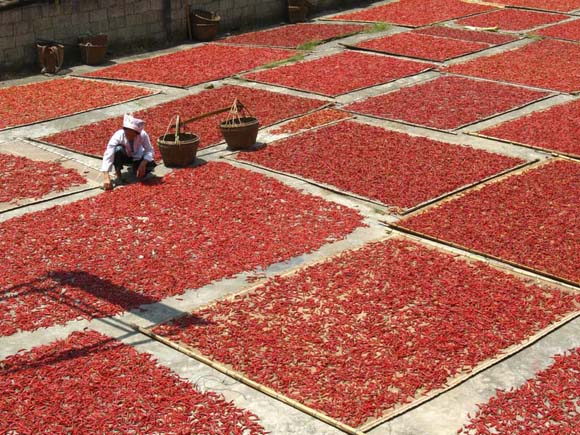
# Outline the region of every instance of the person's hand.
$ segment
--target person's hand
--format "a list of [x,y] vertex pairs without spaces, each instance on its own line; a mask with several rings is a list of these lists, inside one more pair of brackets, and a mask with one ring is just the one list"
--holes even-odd
[[103,186],[104,190],[112,190],[113,186],[113,183],[112,183],[108,172],[104,172],[103,174],[104,180]]
[[136,178],[143,178],[145,174],[147,161],[143,160],[140,164],[138,168],[136,176],[138,177]]

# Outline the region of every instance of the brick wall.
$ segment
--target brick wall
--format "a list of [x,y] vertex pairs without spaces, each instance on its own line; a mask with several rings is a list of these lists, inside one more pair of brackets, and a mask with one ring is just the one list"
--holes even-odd
[[[36,55],[35,40],[40,39],[56,40],[71,44],[76,44],[78,36],[87,33],[108,33],[110,42],[110,51],[114,53],[128,52],[139,47],[157,47],[183,41],[187,38],[186,15],[186,8],[190,5],[197,8],[215,11],[222,17],[221,30],[235,30],[262,26],[284,20],[286,1],[282,0],[60,0],[55,2],[40,1],[36,3],[0,11],[0,72],[12,71],[36,65]],[[310,0],[319,10],[357,3],[356,0]],[[65,61],[75,61],[79,59],[78,47],[65,47]]]

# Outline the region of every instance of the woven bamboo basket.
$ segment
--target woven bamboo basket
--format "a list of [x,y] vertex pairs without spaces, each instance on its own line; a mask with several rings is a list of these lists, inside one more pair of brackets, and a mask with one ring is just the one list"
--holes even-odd
[[200,138],[196,134],[188,132],[180,132],[181,126],[179,120],[179,116],[176,116],[175,133],[169,133],[173,120],[171,120],[170,125],[166,130],[165,134],[158,138],[157,143],[165,166],[170,167],[185,167],[190,165],[196,160],[196,156],[200,141]]
[[37,43],[37,51],[38,61],[41,67],[41,73],[56,74],[62,67],[64,60],[64,45],[60,44]]
[[190,133],[182,133],[177,140],[174,132],[160,137],[158,140],[158,147],[165,165],[169,167],[183,167],[191,165],[196,160],[196,156],[200,140],[197,135]]
[[233,150],[245,150],[249,149],[256,143],[258,132],[260,125],[258,119],[252,116],[248,109],[242,106],[241,112],[239,109],[238,100],[236,99],[233,104],[227,119],[220,124],[220,129],[229,148]]
[[190,15],[191,29],[193,38],[200,41],[210,41],[216,38],[219,28],[221,17],[215,13],[201,10],[193,10]]

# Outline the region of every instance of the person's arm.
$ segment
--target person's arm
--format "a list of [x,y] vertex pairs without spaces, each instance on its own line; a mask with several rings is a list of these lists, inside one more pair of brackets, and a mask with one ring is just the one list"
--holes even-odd
[[104,176],[104,180],[103,187],[105,190],[111,190],[113,187],[110,177],[109,172],[103,172]]
[[145,175],[147,163],[154,160],[154,150],[151,144],[150,139],[147,133],[143,131],[142,134],[142,138],[143,142],[142,145],[144,149],[143,159],[141,162],[137,171],[137,178],[141,178]]
[[148,161],[149,162],[154,161],[154,150],[151,143],[149,135],[145,132],[143,130],[143,139],[144,157],[143,155],[144,160]]
[[103,185],[106,190],[110,190],[112,187],[112,185],[109,173],[114,161],[114,154],[116,145],[120,143],[119,135],[117,131],[111,138],[104,153],[101,168],[101,172],[103,172],[104,181],[104,185]]

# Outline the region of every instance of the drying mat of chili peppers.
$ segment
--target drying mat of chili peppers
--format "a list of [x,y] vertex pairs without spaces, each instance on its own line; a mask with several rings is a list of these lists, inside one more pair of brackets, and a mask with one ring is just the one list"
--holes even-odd
[[57,79],[24,85],[0,88],[0,130],[33,124],[109,106],[153,95],[155,92],[139,87],[98,82],[98,81],[69,78],[65,79]]
[[364,10],[342,14],[331,17],[332,20],[344,20],[366,22],[385,22],[412,27],[418,27],[484,12],[496,9],[487,5],[471,3],[459,0],[400,0],[391,3],[366,9]]
[[555,288],[542,287],[493,268],[482,262],[470,261],[400,238],[369,244],[357,251],[351,251],[288,275],[274,278],[243,293],[196,310],[190,315],[156,327],[152,332],[175,343],[182,343],[195,353],[237,371],[246,377],[347,425],[365,431],[454,386],[513,353],[578,315],[580,298]]
[[238,408],[222,396],[212,392],[202,392],[188,382],[181,379],[167,368],[159,365],[151,355],[138,352],[130,346],[95,332],[74,332],[66,339],[9,357],[0,363],[0,433],[101,434],[132,433],[190,433],[210,435],[250,434],[266,435],[257,417],[249,412]]
[[297,48],[310,42],[323,42],[344,37],[358,33],[370,28],[368,26],[353,24],[336,24],[308,23],[300,23],[302,24],[289,25],[276,28],[233,36],[220,41],[222,43],[256,45],[269,46],[287,48]]
[[552,26],[539,30],[534,33],[540,36],[575,41],[580,41],[580,19]]
[[0,153],[0,177],[1,181],[0,198],[0,203],[15,203],[19,200],[26,199],[38,199],[51,193],[66,191],[72,187],[86,184],[87,180],[74,170],[66,168],[58,163],[32,160],[25,157],[8,154]]
[[345,52],[328,56],[314,60],[301,62],[294,64],[244,75],[243,78],[250,80],[333,97],[357,90],[389,82],[423,72],[433,68],[432,64],[379,55],[350,52]]
[[499,434],[524,435],[535,434],[577,434],[580,426],[577,401],[580,396],[580,347],[563,354],[555,356],[553,364],[517,389],[500,390],[486,404],[480,405],[478,411],[458,433],[460,435],[476,435]]
[[83,75],[87,77],[150,83],[186,88],[197,84],[225,78],[238,73],[251,70],[262,65],[287,59],[295,55],[296,51],[283,49],[212,44],[202,46],[142,60],[130,62],[109,67]]
[[444,202],[399,222],[396,226],[438,241],[482,254],[578,286],[580,282],[580,215],[577,208],[580,203],[580,164],[571,160],[558,159],[518,174],[512,175],[468,192],[462,197]]
[[324,126],[348,119],[352,118],[352,115],[342,110],[332,109],[329,108],[317,111],[292,120],[284,124],[278,128],[269,132],[272,134],[293,134]]
[[[156,147],[158,138],[166,132],[168,123],[175,114],[179,113],[186,118],[191,117],[229,106],[236,97],[243,102],[260,121],[262,128],[320,108],[328,103],[324,101],[239,86],[225,86],[205,91],[138,112],[134,115],[146,121],[145,129],[151,137],[152,143]],[[122,126],[122,117],[116,117],[68,131],[62,132],[39,139],[43,142],[47,143],[93,156],[101,157],[112,134]],[[213,116],[188,124],[187,129],[200,136],[200,148],[205,148],[223,142],[223,137],[219,128],[220,122],[226,118],[227,114]]]
[[580,9],[580,0],[494,0],[494,3],[502,5],[541,10],[560,12],[571,12]]
[[344,238],[363,223],[358,212],[310,195],[303,194],[271,178],[224,163],[209,163],[198,168],[172,173],[156,183],[133,185],[85,200],[12,219],[0,224],[0,250],[3,254],[4,271],[0,276],[0,335],[9,335],[21,330],[31,330],[63,323],[78,318],[104,317],[201,287],[215,281],[284,261],[315,250],[327,243]]
[[560,105],[554,106],[548,109],[530,114],[524,117],[509,121],[476,133],[471,134],[538,149],[555,152],[580,159],[580,143],[577,138],[580,127],[580,101],[573,101]]
[[394,120],[414,125],[423,126],[441,130],[454,130],[490,118],[499,114],[511,111],[550,96],[551,94],[510,85],[454,76],[444,76],[439,78],[357,102],[345,107],[345,109],[354,112],[381,118]]
[[414,136],[352,121],[344,121],[332,126],[277,141],[256,152],[238,154],[236,159],[277,171],[297,175],[303,180],[337,188],[339,192],[377,201],[384,205],[393,206],[394,212],[413,207],[514,167],[521,164],[522,160],[471,148]]
[[446,67],[448,72],[514,83],[566,92],[575,92],[580,91],[580,45],[576,43],[552,40],[546,40],[532,43],[518,49],[486,57],[482,57],[463,63]]
[[468,54],[484,50],[492,46],[486,43],[466,41],[409,32],[405,32],[380,38],[364,41],[354,45],[346,45],[346,47],[390,54],[415,58],[423,60],[441,62]]
[[504,9],[459,20],[457,24],[465,26],[470,26],[484,28],[496,27],[503,30],[516,31],[526,31],[541,26],[551,24],[570,18],[570,16],[566,15],[526,10]]
[[502,45],[516,40],[520,37],[514,35],[502,34],[494,32],[467,30],[437,25],[435,26],[419,29],[412,31],[415,33],[423,34],[461,40],[486,43],[492,45]]

